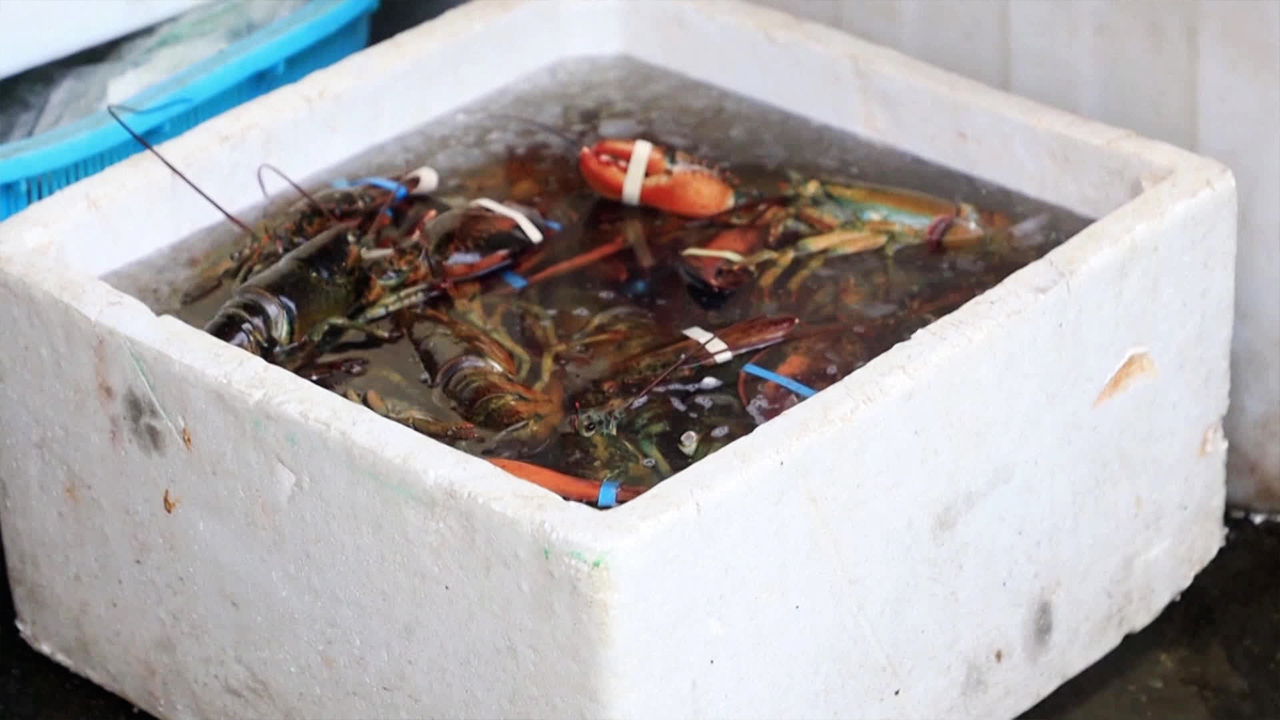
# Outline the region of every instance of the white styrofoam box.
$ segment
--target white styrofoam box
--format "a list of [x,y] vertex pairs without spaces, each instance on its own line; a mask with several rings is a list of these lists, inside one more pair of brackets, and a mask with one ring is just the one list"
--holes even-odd
[[622,507],[603,512],[572,503],[403,427],[147,307],[96,278],[219,222],[219,216],[150,155],[139,154],[0,224],[0,463],[4,543],[22,633],[37,648],[159,716],[292,717],[1012,717],[1154,618],[1221,546],[1236,205],[1233,175],[1217,162],[995,90],[847,35],[749,3],[474,2],[205,123],[162,147],[167,157],[234,209],[255,204],[252,170],[264,158],[309,177],[562,57],[621,53],[782,107],[1099,219],[1060,247],[821,393]]
[[1251,0],[1036,2],[1004,0],[980,3],[963,0],[755,0],[833,26],[1014,93],[1202,153],[1228,164],[1238,181],[1240,218],[1231,400],[1225,428],[1229,441],[1228,502],[1240,508],[1280,512],[1280,309],[1275,288],[1280,287],[1280,131],[1280,3]]
[[120,38],[188,10],[209,0],[98,0],[87,2],[72,0],[5,0],[0,6],[0,55],[0,80],[44,63],[55,61],[96,45]]

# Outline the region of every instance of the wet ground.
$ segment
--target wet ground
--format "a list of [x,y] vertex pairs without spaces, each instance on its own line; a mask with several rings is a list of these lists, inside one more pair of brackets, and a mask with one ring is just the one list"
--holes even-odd
[[[1280,564],[1280,522],[1257,525],[1246,519],[1231,519],[1226,545],[1176,603],[1171,604],[1153,624],[1122,642],[1117,649],[1024,714],[1024,718],[1072,720],[1107,717],[1118,718],[1240,719],[1280,717]],[[17,635],[6,575],[0,594],[0,718],[11,720],[147,720],[151,717],[126,701],[73,674],[36,652]]]

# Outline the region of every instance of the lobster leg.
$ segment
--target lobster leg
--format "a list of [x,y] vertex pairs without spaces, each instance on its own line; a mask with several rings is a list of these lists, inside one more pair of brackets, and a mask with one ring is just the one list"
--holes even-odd
[[296,372],[310,381],[326,387],[335,379],[343,377],[353,377],[365,374],[369,361],[364,358],[347,358],[339,360],[311,363],[297,369]]
[[440,440],[451,441],[473,439],[478,436],[475,426],[469,422],[441,420],[421,410],[411,407],[392,407],[374,390],[369,390],[362,393],[348,388],[344,394],[347,399],[362,405],[380,415],[405,425],[419,432]]
[[[526,284],[530,285],[569,273],[586,266],[624,250],[627,246],[625,240],[618,238],[611,241],[550,266],[526,278]],[[515,288],[506,288],[497,292],[510,293],[516,292]]]
[[371,338],[385,342],[392,342],[403,336],[403,332],[397,329],[384,329],[373,327],[370,322],[359,319],[352,319],[341,317],[331,317],[317,324],[308,334],[306,342],[317,344],[330,333],[336,330],[350,330],[360,332]]
[[[460,318],[452,318],[448,316],[437,317],[434,321],[456,328],[461,327],[455,323],[464,323],[466,328],[482,335],[508,353],[515,365],[511,372],[514,378],[526,378],[532,363],[532,359],[528,351],[511,337],[503,323],[505,314],[515,307],[510,304],[501,305],[492,316],[487,315],[482,306],[471,299],[464,301],[454,301]],[[489,352],[491,358],[495,353]]]
[[773,265],[760,274],[757,285],[767,296],[775,282],[791,265],[796,258],[814,256],[788,284],[788,289],[794,293],[808,276],[829,258],[871,251],[884,247],[889,238],[889,233],[862,229],[847,229],[828,232],[808,237],[781,251],[762,250],[742,260],[742,266],[750,268],[772,259]]
[[810,274],[831,258],[877,250],[884,247],[890,237],[887,233],[862,230],[836,231],[808,238],[797,244],[797,251],[802,255],[817,254],[788,280],[787,289],[794,295],[799,289]]
[[316,324],[304,338],[279,348],[275,353],[273,362],[288,368],[296,369],[305,366],[320,356],[329,345],[325,341],[337,339],[330,334],[339,330],[343,331],[352,330],[363,333],[370,338],[382,342],[393,342],[403,335],[402,331],[395,329],[387,330],[373,327],[367,323],[343,317],[330,317]]
[[[774,259],[774,264],[762,273],[757,282],[757,286],[761,291],[764,297],[768,299],[773,284],[790,266],[796,254],[795,248],[788,248],[780,252],[765,251]],[[751,262],[759,262],[760,258],[753,258]]]
[[661,477],[668,477],[673,474],[673,470],[659,448],[655,439],[658,434],[667,430],[669,426],[665,421],[642,428],[634,443],[637,449],[647,457],[652,459]]
[[444,293],[442,285],[438,283],[432,282],[415,285],[384,296],[374,305],[356,317],[356,321],[366,325],[387,317],[400,310],[411,308],[422,304]]

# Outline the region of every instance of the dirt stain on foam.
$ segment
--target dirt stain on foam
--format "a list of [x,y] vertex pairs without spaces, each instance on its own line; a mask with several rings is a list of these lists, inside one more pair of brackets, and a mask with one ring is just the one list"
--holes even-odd
[[1030,625],[1030,646],[1034,655],[1042,654],[1049,647],[1054,628],[1054,614],[1051,600],[1045,597],[1035,606]]
[[129,426],[130,434],[146,455],[164,453],[166,441],[159,421],[161,417],[158,409],[151,401],[140,394],[130,386],[125,392],[123,400],[125,418]]
[[962,682],[961,695],[965,697],[979,696],[984,694],[987,689],[987,682],[981,667],[977,663],[971,662],[967,664],[965,675]]
[[110,380],[111,368],[104,340],[99,339],[94,347],[95,371],[97,378],[97,398],[100,405],[109,422],[109,437],[112,445],[117,451],[122,449],[122,437],[123,433],[120,422],[120,418],[115,411],[117,392]]
[[947,534],[951,532],[967,517],[997,492],[1014,481],[1015,477],[1012,469],[1008,467],[999,467],[993,474],[992,478],[983,485],[964,492],[960,498],[944,507],[935,518],[932,527],[934,540],[941,543]]
[[1157,372],[1155,363],[1149,352],[1144,348],[1136,348],[1130,351],[1119,367],[1115,370],[1094,401],[1093,406],[1097,407],[1128,388],[1141,379],[1154,376]]

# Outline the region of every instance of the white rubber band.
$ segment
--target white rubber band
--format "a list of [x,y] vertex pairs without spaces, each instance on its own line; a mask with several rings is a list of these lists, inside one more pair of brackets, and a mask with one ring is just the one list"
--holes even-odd
[[540,243],[543,239],[543,234],[528,218],[518,211],[488,198],[479,198],[470,202],[470,206],[479,206],[513,219],[534,244]]
[[647,164],[653,148],[652,142],[641,139],[634,142],[622,188],[621,201],[626,204],[634,206],[639,205],[642,186],[647,174]]
[[361,248],[361,256],[362,260],[376,260],[390,256],[396,251],[391,248]]
[[734,357],[734,353],[722,339],[698,326],[693,326],[683,330],[682,333],[688,337],[698,342],[710,353],[717,364],[722,364],[729,361]]
[[729,250],[723,250],[700,248],[694,248],[684,249],[681,254],[686,256],[709,257],[723,259],[736,263],[745,263],[746,259],[739,253]]
[[412,195],[428,195],[434,192],[439,186],[439,174],[435,169],[429,166],[423,166],[414,170],[406,175],[406,180],[412,178],[418,178],[418,185],[408,194]]

